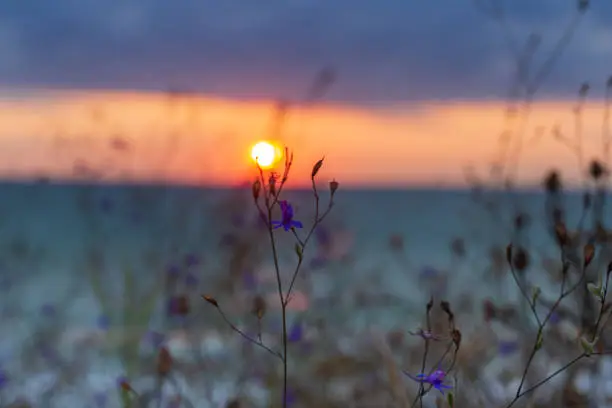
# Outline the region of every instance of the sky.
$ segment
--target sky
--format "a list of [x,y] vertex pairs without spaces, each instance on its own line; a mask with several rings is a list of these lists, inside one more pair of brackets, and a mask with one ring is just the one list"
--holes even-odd
[[[275,99],[294,101],[282,140],[297,151],[296,172],[324,154],[329,160],[329,171],[351,184],[462,184],[465,166],[487,167],[498,149],[499,135],[506,128],[505,113],[509,88],[515,76],[517,57],[537,35],[540,42],[531,60],[531,75],[536,75],[568,25],[574,28],[569,42],[540,87],[524,134],[532,134],[539,129],[544,135],[521,156],[520,183],[534,183],[546,169],[551,154],[575,161],[570,151],[549,137],[556,124],[569,132],[577,91],[583,81],[591,83],[590,99],[585,107],[585,150],[594,155],[600,151],[602,99],[607,79],[612,73],[612,2],[597,1],[578,19],[577,0],[441,0],[422,2],[403,0],[228,0],[222,1],[98,0],[8,0],[1,5],[0,22],[0,117],[1,173],[10,176],[44,173],[64,177],[85,166],[105,168],[105,177],[160,178],[162,173],[173,179],[223,184],[244,177],[249,171],[248,146],[269,132]],[[323,99],[314,104],[303,101],[320,69],[333,71],[335,80]],[[120,136],[129,140],[133,150],[118,157],[99,147]],[[168,133],[180,135],[181,143],[171,149],[174,160],[162,159],[169,155]],[[183,94],[168,102],[168,90]],[[579,170],[568,170],[577,180]]]

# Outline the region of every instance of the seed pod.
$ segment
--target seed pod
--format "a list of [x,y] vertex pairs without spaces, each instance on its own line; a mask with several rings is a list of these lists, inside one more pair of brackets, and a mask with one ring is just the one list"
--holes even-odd
[[317,174],[322,166],[323,164],[324,158],[323,158],[316,162],[316,163],[313,167],[311,174],[311,178],[314,179]]
[[252,313],[259,319],[263,318],[266,312],[267,306],[265,299],[261,296],[257,295],[253,300],[252,309]]
[[219,307],[218,303],[215,298],[212,297],[207,295],[201,295],[202,298],[210,304],[217,308]]
[[166,376],[170,372],[172,368],[173,360],[170,353],[166,347],[161,347],[158,352],[156,369],[158,375],[162,376]]
[[595,249],[594,245],[589,243],[585,245],[583,252],[584,258],[584,267],[586,267],[590,264],[594,257],[595,253]]

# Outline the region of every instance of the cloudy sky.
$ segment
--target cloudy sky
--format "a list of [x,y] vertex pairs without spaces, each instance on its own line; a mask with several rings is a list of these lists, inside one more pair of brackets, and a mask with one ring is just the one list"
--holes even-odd
[[[596,0],[586,13],[579,13],[577,0],[54,0],[5,0],[0,7],[0,152],[0,177],[29,177],[42,174],[62,178],[74,176],[74,170],[119,179],[157,179],[222,184],[243,180],[254,170],[248,149],[258,140],[271,138],[272,104],[277,98],[303,99],[319,70],[332,69],[337,79],[321,104],[294,106],[279,141],[297,151],[296,170],[307,176],[311,164],[325,154],[329,161],[324,171],[350,185],[465,185],[464,166],[472,166],[485,173],[500,156],[500,135],[511,134],[508,151],[515,161],[515,181],[525,184],[536,184],[551,166],[562,162],[571,179],[578,182],[582,174],[575,155],[572,113],[580,85],[587,80],[592,87],[584,108],[583,140],[585,160],[601,155],[603,105],[600,100],[612,71],[612,1]],[[527,49],[535,49],[529,65],[531,78],[536,76],[570,26],[572,33],[553,69],[539,89],[525,130],[510,129],[505,119],[508,90],[516,73],[516,60]],[[112,150],[120,136],[132,147],[125,155]],[[189,91],[188,97],[173,98],[175,105],[168,104],[167,90]],[[182,141],[170,147],[168,136]],[[553,135],[563,133],[562,143]]]
[[[321,67],[332,67],[338,72],[338,81],[329,95],[330,99],[349,103],[384,102],[431,99],[495,98],[504,96],[513,70],[512,53],[504,32],[510,32],[516,47],[522,47],[531,33],[541,34],[542,42],[535,59],[536,64],[545,58],[576,14],[577,0],[471,0],[412,1],[408,0],[92,0],[6,0],[0,7],[0,86],[15,88],[84,88],[162,90],[170,89],[195,90],[215,95],[235,97],[299,97]],[[573,96],[580,82],[586,80],[603,84],[612,70],[612,1],[593,1],[591,8],[583,17],[569,46],[542,90],[542,95],[553,97]],[[504,30],[482,11],[491,10],[490,2],[503,5],[509,30]]]

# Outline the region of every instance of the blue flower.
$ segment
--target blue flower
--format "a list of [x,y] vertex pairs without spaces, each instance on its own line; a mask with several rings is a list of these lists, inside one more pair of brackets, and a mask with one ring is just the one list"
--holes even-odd
[[515,353],[519,348],[519,344],[515,341],[499,341],[498,344],[498,352],[502,355],[506,356]]
[[303,228],[302,222],[293,220],[294,215],[293,206],[285,200],[279,201],[279,205],[281,209],[282,219],[281,221],[272,221],[272,225],[273,225],[275,229],[282,227],[287,231],[293,228]]
[[302,325],[298,322],[296,322],[291,327],[287,336],[289,342],[298,342],[302,339],[303,335],[303,329]]
[[447,374],[442,370],[439,369],[428,375],[424,374],[419,374],[415,377],[405,371],[402,372],[406,375],[413,380],[422,384],[428,384],[439,391],[444,396],[444,390],[448,389],[452,389],[452,386],[443,383]]

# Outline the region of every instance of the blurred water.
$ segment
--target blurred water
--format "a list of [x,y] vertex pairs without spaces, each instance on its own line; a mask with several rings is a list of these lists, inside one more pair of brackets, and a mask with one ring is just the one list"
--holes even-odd
[[[8,399],[21,395],[27,379],[53,369],[65,372],[70,370],[49,362],[49,353],[57,353],[84,377],[93,361],[74,355],[104,348],[90,333],[103,333],[118,325],[143,324],[164,334],[187,323],[168,319],[165,299],[183,291],[196,297],[198,293],[214,294],[219,300],[232,305],[228,314],[240,324],[252,321],[239,305],[250,292],[274,295],[269,247],[248,189],[209,189],[151,186],[98,186],[6,183],[0,187],[0,311],[1,315],[0,366],[12,380]],[[466,294],[477,301],[487,297],[517,301],[517,293],[506,277],[487,274],[491,247],[502,248],[511,240],[512,219],[519,210],[530,216],[528,244],[535,257],[556,256],[554,244],[545,227],[544,195],[536,192],[490,194],[487,211],[471,191],[415,190],[397,191],[339,190],[331,216],[326,219],[305,253],[304,280],[298,280],[296,293],[305,297],[301,307],[296,300],[293,318],[329,320],[336,331],[349,333],[373,327],[410,329],[421,320],[421,309],[431,293],[454,300]],[[308,227],[314,211],[311,191],[288,191],[285,197],[295,204],[296,217]],[[149,293],[155,294],[155,309],[148,315],[126,323],[125,301],[141,305]],[[283,267],[290,268],[296,263],[291,232],[276,232]],[[217,329],[223,325],[199,302],[191,314],[199,318],[197,330]],[[583,203],[578,192],[564,198],[570,226],[578,221]],[[172,292],[166,286],[169,267],[193,275]],[[451,251],[451,243],[460,239],[465,247],[464,256]],[[536,282],[548,280],[535,263],[531,277]],[[105,385],[85,390],[91,401],[99,390],[112,387],[106,379]],[[364,302],[363,308],[353,300],[358,295],[381,299]],[[464,323],[467,327],[479,325],[482,319],[479,313]],[[95,282],[104,289],[107,305],[94,290]],[[322,190],[321,206],[327,206],[328,192]],[[131,270],[133,282],[125,281],[125,270]],[[252,247],[239,247],[242,236]],[[269,331],[278,331],[278,323],[271,322]],[[108,372],[121,374],[121,364]],[[41,332],[50,344],[40,344]],[[75,382],[64,378],[66,388]],[[242,259],[231,255],[243,251]]]

